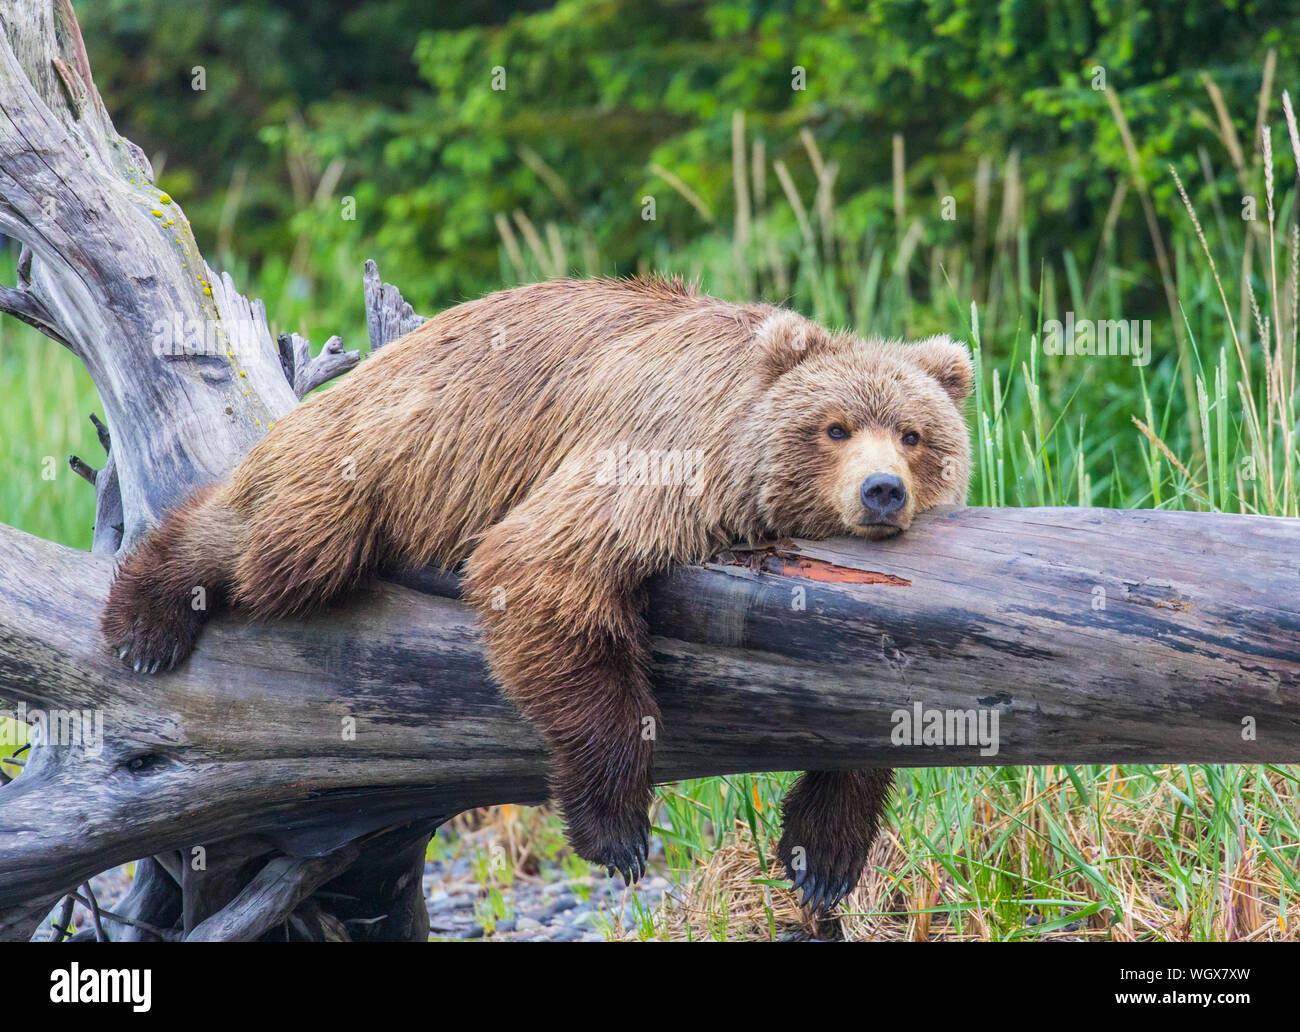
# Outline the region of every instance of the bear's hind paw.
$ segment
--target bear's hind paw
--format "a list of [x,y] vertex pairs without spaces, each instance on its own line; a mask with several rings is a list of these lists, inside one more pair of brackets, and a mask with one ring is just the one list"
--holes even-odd
[[629,886],[639,880],[647,871],[648,841],[644,839],[620,847],[616,847],[606,853],[605,858],[596,862],[605,866],[607,875],[612,878],[616,873],[623,877],[625,885]]
[[138,673],[151,674],[170,670],[190,654],[194,646],[197,631],[187,626],[184,620],[168,622],[150,621],[138,617],[125,629],[110,634],[110,628],[105,628],[109,646],[125,664]]

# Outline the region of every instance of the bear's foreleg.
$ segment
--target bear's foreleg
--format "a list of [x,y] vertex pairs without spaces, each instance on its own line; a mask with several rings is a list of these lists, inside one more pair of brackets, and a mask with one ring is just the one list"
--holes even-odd
[[855,887],[861,875],[892,785],[894,771],[882,768],[803,772],[782,803],[783,833],[777,851],[795,888],[802,891],[802,905],[816,911],[829,911]]
[[660,717],[650,689],[648,636],[641,585],[646,570],[610,533],[611,505],[583,489],[585,481],[560,477],[490,530],[469,560],[466,595],[482,616],[493,670],[507,692],[543,736],[553,761],[552,789],[562,804],[571,843],[580,856],[621,873],[629,884],[646,870],[652,789],[651,758]]
[[[507,692],[543,736],[554,763],[552,787],[562,806],[570,840],[577,853],[590,861],[618,870],[629,884],[645,871],[648,847],[652,747],[660,715],[648,685],[648,645],[637,598],[609,599],[608,622],[601,626],[574,615],[569,602],[584,590],[572,583],[551,592],[543,585],[558,574],[541,570],[526,561],[517,564],[482,546],[475,554],[474,599],[481,603],[486,588],[486,605],[481,605],[493,669]],[[603,586],[592,586],[590,598],[600,597]]]

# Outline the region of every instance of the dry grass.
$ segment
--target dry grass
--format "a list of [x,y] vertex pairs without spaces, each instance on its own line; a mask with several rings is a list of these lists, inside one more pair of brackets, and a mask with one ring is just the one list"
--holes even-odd
[[730,940],[768,940],[793,936],[808,937],[816,934],[817,926],[798,905],[792,892],[762,884],[762,880],[772,878],[762,872],[751,836],[739,831],[731,840],[712,854],[697,872],[682,881],[677,890],[662,908],[658,928],[660,937],[669,941]]
[[[1068,775],[1054,776],[1046,788],[1033,790],[1031,782],[1015,806],[1004,806],[1005,794],[976,798],[966,827],[942,827],[943,806],[909,799],[874,845],[867,872],[832,920],[814,926],[786,889],[765,884],[749,827],[740,822],[726,843],[686,876],[655,922],[658,937],[670,940],[773,940],[808,937],[903,941],[981,941],[1019,939],[1086,941],[1300,941],[1300,894],[1296,890],[1299,843],[1293,833],[1300,797],[1295,780],[1280,772],[1258,769],[1258,784],[1242,785],[1243,793],[1266,793],[1289,819],[1277,820],[1266,807],[1241,807],[1252,819],[1227,831],[1214,800],[1220,792],[1195,773],[1190,797],[1181,766],[1134,778],[1116,766],[1081,799]],[[918,849],[917,841],[943,842],[951,844],[943,850]]]

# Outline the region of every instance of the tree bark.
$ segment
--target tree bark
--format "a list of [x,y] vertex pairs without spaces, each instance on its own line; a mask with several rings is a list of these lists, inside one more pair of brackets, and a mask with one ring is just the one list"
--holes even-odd
[[298,399],[283,372],[262,304],[242,298],[228,276],[219,276],[206,265],[180,205],[152,185],[153,171],[141,150],[117,134],[95,87],[70,0],[11,0],[0,18],[0,232],[21,241],[30,256],[30,276],[0,299],[0,309],[20,313],[83,360],[98,389],[111,435],[122,530],[96,523],[95,551],[114,552],[129,545],[199,483],[221,478]]

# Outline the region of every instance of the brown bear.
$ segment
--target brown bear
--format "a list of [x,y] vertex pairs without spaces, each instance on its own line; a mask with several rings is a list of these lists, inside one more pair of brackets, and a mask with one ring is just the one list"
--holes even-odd
[[[275,425],[225,482],[206,487],[174,512],[121,564],[101,622],[108,641],[128,664],[150,673],[173,666],[191,652],[203,620],[224,605],[260,620],[317,611],[378,573],[433,563],[449,568],[466,561],[466,596],[482,617],[493,672],[547,742],[571,842],[578,854],[634,881],[646,868],[652,744],[642,736],[643,720],[659,716],[651,690],[644,581],[675,563],[700,562],[728,543],[792,536],[819,538],[848,533],[875,540],[903,532],[922,509],[964,501],[969,475],[969,439],[962,408],[973,378],[967,350],[942,336],[911,344],[863,340],[771,306],[725,304],[675,280],[555,280],[500,292],[450,309],[379,352],[332,389],[312,396]],[[856,884],[890,786],[890,770],[805,772],[786,799],[780,853],[807,906],[829,909]],[[196,586],[206,589],[207,609],[197,612],[190,603]]]

